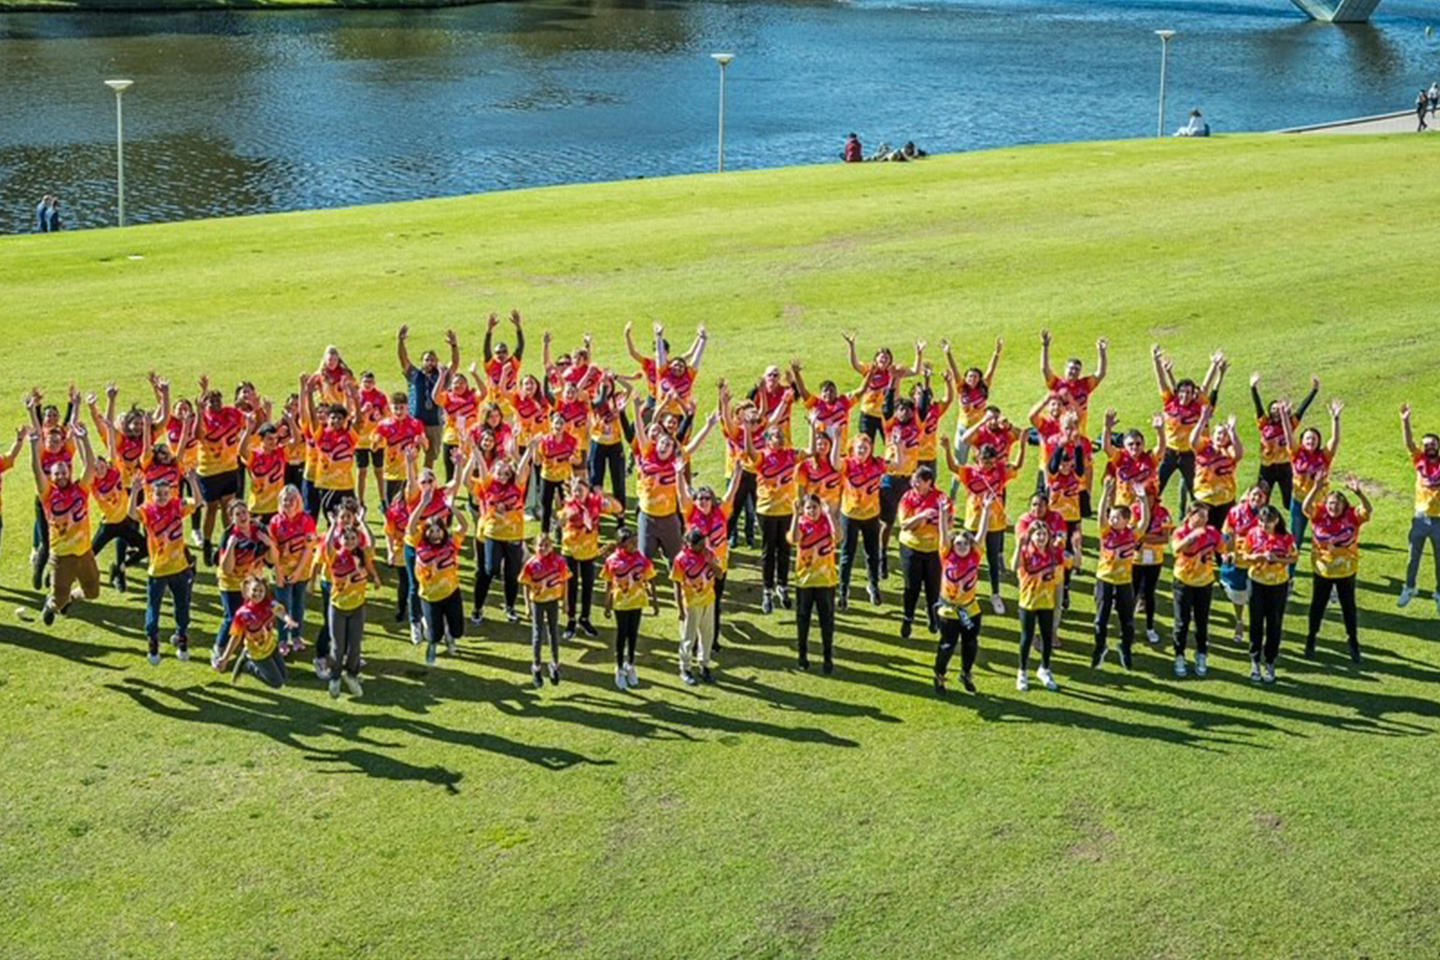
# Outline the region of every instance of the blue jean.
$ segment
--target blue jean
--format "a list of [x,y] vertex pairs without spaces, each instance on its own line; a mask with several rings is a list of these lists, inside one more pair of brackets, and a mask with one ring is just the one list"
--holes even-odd
[[226,591],[222,590],[219,594],[222,608],[222,620],[216,636],[215,644],[217,651],[223,652],[228,645],[230,637],[230,630],[235,614],[243,603],[242,593],[238,591]]
[[147,584],[147,600],[144,626],[147,638],[153,641],[158,639],[160,612],[164,596],[167,591],[171,594],[177,637],[187,637],[190,617],[190,607],[194,573],[191,567],[183,571],[166,576],[150,577]]
[[[1290,516],[1290,532],[1294,536],[1297,552],[1302,551],[1309,521],[1303,510],[1302,498],[1297,495],[1292,497],[1289,510]],[[1288,568],[1293,575],[1297,565],[1293,562]]]
[[279,639],[293,642],[301,639],[308,587],[308,580],[276,587],[276,601],[285,608],[287,615],[296,622],[297,626],[292,629],[282,622],[279,626]]
[[422,616],[421,606],[415,569],[416,563],[416,550],[406,543],[403,550],[404,562],[408,583],[408,591],[407,606],[409,621],[413,624],[421,622]]

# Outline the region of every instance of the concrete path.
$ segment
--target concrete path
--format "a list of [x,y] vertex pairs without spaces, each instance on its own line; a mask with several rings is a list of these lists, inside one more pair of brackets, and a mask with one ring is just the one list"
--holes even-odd
[[[1287,129],[1277,131],[1283,133],[1316,134],[1355,134],[1408,133],[1415,132],[1417,127],[1416,113],[1412,110],[1402,112],[1350,119]],[[1440,129],[1440,116],[1431,117],[1427,112],[1426,121],[1429,126],[1435,129]]]

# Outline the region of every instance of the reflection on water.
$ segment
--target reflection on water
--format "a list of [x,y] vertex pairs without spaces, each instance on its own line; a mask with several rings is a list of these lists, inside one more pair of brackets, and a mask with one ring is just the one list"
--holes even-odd
[[829,160],[852,128],[870,145],[913,139],[934,152],[1021,143],[1143,135],[1153,130],[1159,25],[1177,29],[1170,70],[1174,126],[1187,106],[1198,103],[1219,130],[1262,129],[1402,108],[1440,66],[1422,33],[1431,11],[1412,0],[1384,0],[1372,25],[1341,27],[1305,22],[1286,0],[1206,2],[1123,0],[694,0],[687,2],[542,0],[425,11],[313,11],[147,15],[0,15],[0,233],[29,229],[31,210],[44,191],[59,193],[72,227],[113,222],[113,101],[100,81],[113,75],[136,78],[126,98],[127,214],[137,222],[361,203],[528,186],[699,171],[714,165],[716,69],[706,54],[725,47],[740,54],[728,77],[727,164],[737,168]]

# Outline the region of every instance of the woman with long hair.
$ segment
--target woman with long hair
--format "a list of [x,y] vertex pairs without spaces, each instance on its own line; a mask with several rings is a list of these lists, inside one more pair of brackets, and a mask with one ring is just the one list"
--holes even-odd
[[1311,522],[1314,579],[1305,652],[1307,659],[1315,656],[1317,636],[1332,592],[1338,597],[1352,661],[1358,663],[1361,657],[1356,599],[1356,580],[1359,563],[1359,529],[1372,518],[1372,507],[1357,478],[1351,477],[1346,486],[1359,502],[1359,507],[1352,506],[1346,495],[1338,490],[1322,495],[1320,486],[1312,487],[1302,507]]
[[1246,537],[1245,554],[1249,558],[1252,595],[1250,601],[1250,639],[1251,681],[1269,683],[1275,682],[1275,665],[1281,642],[1285,609],[1289,593],[1290,570],[1297,555],[1295,538],[1288,532],[1280,510],[1268,503],[1260,512],[1258,522]]

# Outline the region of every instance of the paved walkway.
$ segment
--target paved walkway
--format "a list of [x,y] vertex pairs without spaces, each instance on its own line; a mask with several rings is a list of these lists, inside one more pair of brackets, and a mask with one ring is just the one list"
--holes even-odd
[[[1416,113],[1412,110],[1395,113],[1350,119],[1308,126],[1285,129],[1277,132],[1284,133],[1317,134],[1355,134],[1406,133],[1415,132],[1417,127]],[[1440,130],[1440,116],[1431,117],[1427,112],[1426,122],[1432,128]]]

